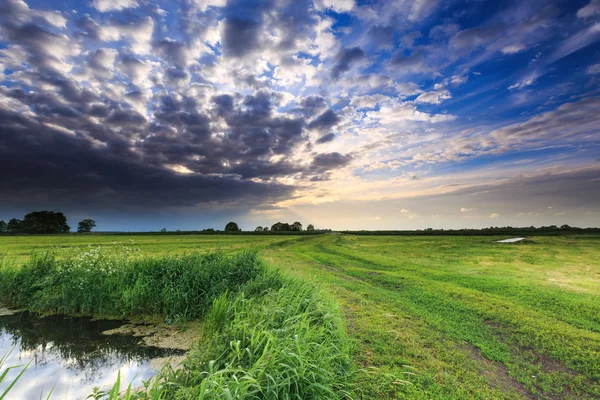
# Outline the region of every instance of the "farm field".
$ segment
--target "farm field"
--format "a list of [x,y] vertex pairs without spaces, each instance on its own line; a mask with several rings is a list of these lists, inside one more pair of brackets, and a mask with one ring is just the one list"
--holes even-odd
[[30,253],[57,246],[122,245],[140,249],[139,253],[149,255],[220,250],[231,252],[251,248],[256,249],[267,264],[314,282],[337,299],[345,316],[348,334],[354,343],[353,358],[359,369],[351,386],[355,398],[465,399],[560,398],[573,399],[600,398],[600,236],[534,237],[517,244],[496,244],[492,242],[505,237],[478,236],[474,237],[360,236],[331,234],[312,236],[139,235],[35,236],[0,236],[0,253],[8,260],[19,262],[27,259]]

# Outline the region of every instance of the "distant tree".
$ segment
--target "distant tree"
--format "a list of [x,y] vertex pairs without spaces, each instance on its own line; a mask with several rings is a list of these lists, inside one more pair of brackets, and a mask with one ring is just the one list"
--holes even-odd
[[167,231],[167,229],[165,228],[163,228],[159,231],[162,233],[166,233]]
[[24,233],[41,234],[66,233],[70,231],[70,227],[67,223],[67,220],[63,213],[50,211],[37,211],[26,214],[21,224],[21,229]]
[[225,231],[228,232],[236,232],[241,231],[241,230],[237,224],[238,223],[233,222],[229,222],[225,227]]
[[559,228],[564,230],[565,229],[567,230],[572,228],[568,225],[566,224],[563,225]]
[[308,225],[306,230],[309,231],[314,231],[315,229],[313,224],[310,224]]
[[263,232],[263,228],[262,226],[258,226],[255,228],[255,232]]
[[264,226],[263,228],[263,232],[268,232],[269,231],[269,227],[268,226]]
[[278,232],[286,231],[290,231],[291,229],[290,225],[288,223],[284,223],[278,222],[271,226],[271,231]]
[[0,221],[0,233],[5,233],[7,229],[7,225],[5,221],[1,220]]
[[302,231],[303,226],[302,225],[300,222],[296,221],[290,227],[292,231]]
[[203,232],[214,232],[216,231],[212,228],[207,228],[209,229],[203,229]]
[[91,219],[85,219],[81,221],[78,224],[77,232],[80,233],[88,233],[92,231],[92,230],[96,225],[95,221]]
[[22,221],[18,219],[14,218],[12,218],[7,224],[6,231],[9,233],[21,233],[21,231]]

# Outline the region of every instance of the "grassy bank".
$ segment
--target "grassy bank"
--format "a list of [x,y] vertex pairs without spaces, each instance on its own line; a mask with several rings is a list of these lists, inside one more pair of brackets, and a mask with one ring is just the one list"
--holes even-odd
[[251,282],[236,295],[225,294],[219,297],[206,317],[203,338],[198,348],[189,354],[182,369],[164,369],[147,391],[137,394],[136,398],[147,399],[327,399],[350,398],[352,367],[349,344],[339,314],[331,301],[315,291],[315,287],[295,279],[282,278],[278,275],[266,275],[258,280]]
[[[121,392],[121,396],[146,399],[168,398],[189,399],[253,398],[274,399],[334,399],[348,397],[348,378],[352,369],[350,350],[341,317],[334,301],[326,297],[314,286],[265,268],[255,252],[247,251],[231,255],[220,252],[202,255],[165,256],[158,258],[140,256],[132,257],[123,252],[105,251],[95,248],[79,254],[61,255],[52,252],[36,255],[22,265],[12,262],[4,263],[0,269],[0,295],[4,303],[40,312],[128,317],[152,316],[174,321],[204,318],[202,340],[190,353],[181,369],[164,368],[148,390]],[[97,398],[117,398],[118,389],[112,393],[96,393]]]

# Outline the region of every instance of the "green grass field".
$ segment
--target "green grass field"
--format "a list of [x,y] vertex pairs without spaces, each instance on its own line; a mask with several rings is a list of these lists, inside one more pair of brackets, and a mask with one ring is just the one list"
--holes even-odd
[[337,298],[345,315],[348,334],[355,341],[354,360],[359,369],[354,388],[356,398],[496,399],[525,398],[573,399],[600,398],[600,236],[535,237],[519,244],[495,244],[496,237],[462,237],[358,236],[333,234],[314,236],[221,236],[203,235],[127,236],[119,235],[0,237],[0,253],[8,260],[23,261],[33,252],[56,246],[63,247],[122,244],[140,249],[140,253],[153,255],[221,249],[226,252],[254,247],[268,264],[314,282]]

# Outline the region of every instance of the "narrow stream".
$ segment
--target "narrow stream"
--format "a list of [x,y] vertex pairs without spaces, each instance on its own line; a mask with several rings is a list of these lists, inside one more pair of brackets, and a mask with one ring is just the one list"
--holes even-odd
[[[121,326],[126,322],[113,320],[95,320],[83,317],[69,318],[62,316],[40,317],[28,312],[17,312],[11,315],[0,315],[0,357],[9,353],[1,369],[11,366],[25,365],[31,361],[29,367],[9,393],[5,399],[45,399],[48,393],[53,390],[52,399],[85,399],[96,386],[104,390],[110,389],[116,380],[118,371],[120,371],[122,387],[132,382],[134,386],[138,386],[156,374],[157,370],[151,365],[151,359],[180,355],[185,352],[179,350],[161,349],[140,344],[140,338],[129,335],[105,335],[101,333]],[[18,374],[22,368],[17,368],[10,371],[4,381],[0,383],[0,395]]]

